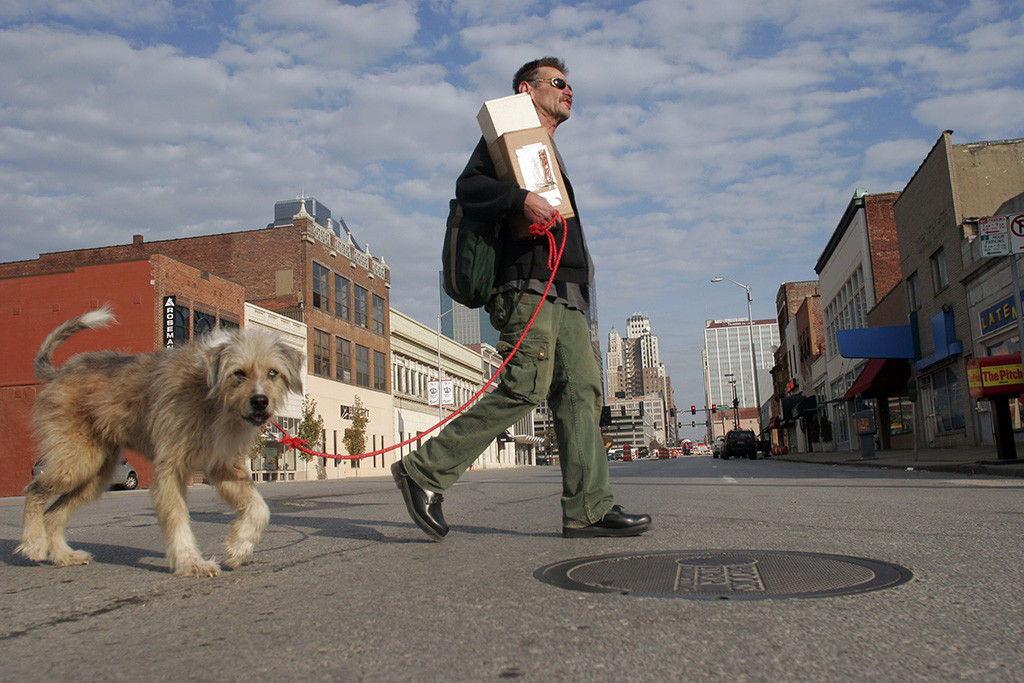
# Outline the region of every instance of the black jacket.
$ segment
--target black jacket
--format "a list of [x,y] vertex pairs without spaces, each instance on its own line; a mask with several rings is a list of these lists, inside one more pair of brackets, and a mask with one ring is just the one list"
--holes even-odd
[[[499,181],[485,142],[482,137],[456,184],[456,196],[467,216],[476,220],[501,222],[504,227],[501,232],[502,248],[496,283],[496,288],[511,282],[521,282],[531,279],[545,281],[551,276],[547,265],[548,243],[546,239],[512,240],[508,224],[510,220],[521,216],[527,192],[512,181]],[[586,285],[590,282],[589,263],[572,187],[563,169],[562,175],[575,216],[566,220],[568,233],[564,252],[554,282],[570,282]],[[561,229],[555,231],[556,243],[561,243]]]

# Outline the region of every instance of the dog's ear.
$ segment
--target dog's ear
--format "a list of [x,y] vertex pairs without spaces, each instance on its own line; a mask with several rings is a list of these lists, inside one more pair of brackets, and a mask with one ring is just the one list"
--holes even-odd
[[289,391],[300,394],[302,394],[303,390],[301,377],[306,360],[305,354],[299,349],[279,339],[277,343],[279,352],[286,366],[283,373],[286,385]]
[[230,342],[228,337],[218,335],[216,338],[212,335],[207,340],[201,356],[206,367],[208,388],[212,391],[216,388],[220,378],[220,372],[224,353]]

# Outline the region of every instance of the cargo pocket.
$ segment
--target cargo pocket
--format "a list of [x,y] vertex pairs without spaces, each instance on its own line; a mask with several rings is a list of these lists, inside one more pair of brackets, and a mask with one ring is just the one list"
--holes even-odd
[[[530,335],[523,341],[515,355],[501,373],[501,390],[513,397],[538,405],[546,396],[550,386],[553,372],[553,363],[550,357],[548,339]],[[515,334],[502,334],[497,349],[503,358],[507,357],[518,340],[521,330]]]

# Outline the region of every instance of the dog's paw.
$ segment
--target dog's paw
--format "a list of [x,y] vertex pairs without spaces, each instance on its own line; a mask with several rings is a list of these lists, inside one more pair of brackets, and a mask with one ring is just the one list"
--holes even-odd
[[179,564],[175,567],[174,571],[175,575],[185,577],[195,577],[200,578],[215,577],[219,575],[220,571],[219,565],[215,562],[196,558],[195,560]]
[[51,554],[51,560],[54,565],[59,566],[73,566],[89,564],[92,559],[92,555],[86,551],[78,550],[70,550],[65,552]]
[[244,564],[251,562],[253,558],[253,544],[249,544],[229,545],[224,548],[224,564],[232,569],[237,569]]
[[43,540],[38,540],[26,541],[15,548],[15,553],[35,562],[43,562],[47,559],[48,551],[48,544],[44,538]]

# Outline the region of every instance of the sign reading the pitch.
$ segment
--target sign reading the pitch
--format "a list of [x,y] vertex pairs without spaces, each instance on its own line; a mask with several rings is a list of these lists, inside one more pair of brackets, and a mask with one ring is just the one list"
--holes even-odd
[[1019,353],[996,356],[980,357],[969,360],[967,366],[968,383],[970,395],[974,398],[991,398],[1019,396],[1024,390],[1024,375]]
[[174,333],[174,323],[176,303],[176,296],[167,296],[163,298],[164,318],[164,343],[165,347],[173,347],[175,342]]

